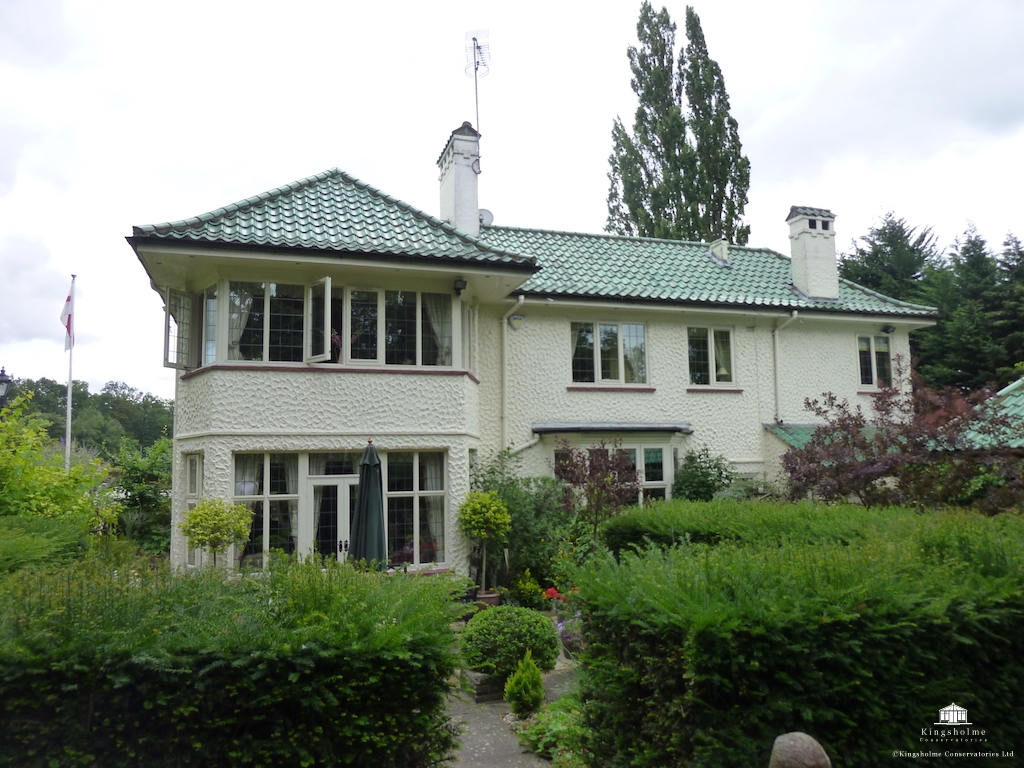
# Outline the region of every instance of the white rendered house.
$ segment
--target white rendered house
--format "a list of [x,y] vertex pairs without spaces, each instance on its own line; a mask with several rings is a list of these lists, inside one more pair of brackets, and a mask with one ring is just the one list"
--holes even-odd
[[[254,512],[251,542],[231,554],[236,562],[259,565],[270,548],[344,556],[358,455],[371,437],[383,456],[389,561],[467,571],[468,545],[455,528],[456,509],[469,488],[471,460],[510,447],[531,474],[550,474],[562,440],[577,445],[616,441],[635,457],[647,498],[669,496],[678,455],[705,445],[746,474],[775,474],[792,426],[807,422],[802,401],[828,391],[865,404],[897,354],[908,355],[908,331],[933,323],[933,309],[896,301],[837,278],[834,215],[823,209],[792,207],[789,217],[791,256],[759,248],[493,226],[478,204],[479,134],[467,123],[452,133],[440,158],[440,220],[334,169],[188,220],[135,228],[129,241],[166,306],[165,363],[177,369],[172,512],[174,524],[204,495],[246,503]],[[200,562],[173,525],[171,555],[176,566]]]

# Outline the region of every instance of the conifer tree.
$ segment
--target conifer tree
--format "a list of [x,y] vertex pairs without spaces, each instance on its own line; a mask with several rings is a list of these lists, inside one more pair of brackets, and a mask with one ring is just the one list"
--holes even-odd
[[749,186],[749,162],[743,154],[736,121],[732,116],[720,66],[709,56],[698,16],[689,6],[686,12],[687,45],[676,62],[675,43],[676,27],[665,8],[655,14],[650,2],[644,1],[637,26],[638,47],[629,47],[628,56],[633,76],[630,84],[639,101],[631,134],[617,117],[612,129],[613,147],[610,157],[607,231],[618,234],[709,241],[722,237],[739,244],[746,244],[750,227],[741,224]]

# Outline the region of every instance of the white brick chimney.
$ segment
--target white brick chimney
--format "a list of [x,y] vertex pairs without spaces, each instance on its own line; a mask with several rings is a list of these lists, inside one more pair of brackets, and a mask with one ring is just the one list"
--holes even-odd
[[838,299],[839,295],[838,272],[836,258],[834,222],[835,217],[828,209],[792,206],[786,220],[790,227],[792,277],[794,286],[806,296],[815,298]]
[[480,172],[479,134],[468,121],[459,128],[453,131],[437,163],[440,170],[440,218],[466,233],[478,237],[480,230],[480,218],[478,192],[478,176]]

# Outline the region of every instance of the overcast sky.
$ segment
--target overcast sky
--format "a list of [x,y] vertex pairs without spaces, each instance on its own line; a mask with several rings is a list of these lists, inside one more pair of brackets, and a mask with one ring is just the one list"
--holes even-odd
[[[465,32],[488,29],[493,67],[480,83],[481,205],[493,211],[497,224],[592,232],[605,226],[610,125],[617,114],[629,125],[635,108],[625,48],[634,42],[639,3],[547,0],[432,2],[145,0],[0,0],[0,363],[15,377],[66,380],[68,363],[59,317],[72,272],[78,275],[75,375],[96,392],[109,380],[172,398],[173,372],[162,367],[162,304],[125,239],[133,226],[190,217],[335,166],[435,216],[438,209],[437,159],[451,130],[474,117],[473,80],[465,75]],[[997,249],[1009,231],[1024,238],[1024,207],[1018,186],[1024,172],[1024,3],[1017,0],[823,1],[695,0],[710,54],[721,66],[752,173],[746,220],[752,227],[750,243],[789,253],[785,215],[792,204],[831,208],[842,251],[891,210],[914,226],[932,226],[945,247],[972,224]],[[666,4],[682,35],[685,2]]]

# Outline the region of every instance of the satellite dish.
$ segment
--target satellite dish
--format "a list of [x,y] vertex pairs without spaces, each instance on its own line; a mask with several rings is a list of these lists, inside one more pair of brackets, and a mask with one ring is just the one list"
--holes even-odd
[[485,226],[489,226],[493,224],[494,218],[493,213],[486,209],[479,209],[479,218],[481,225]]

